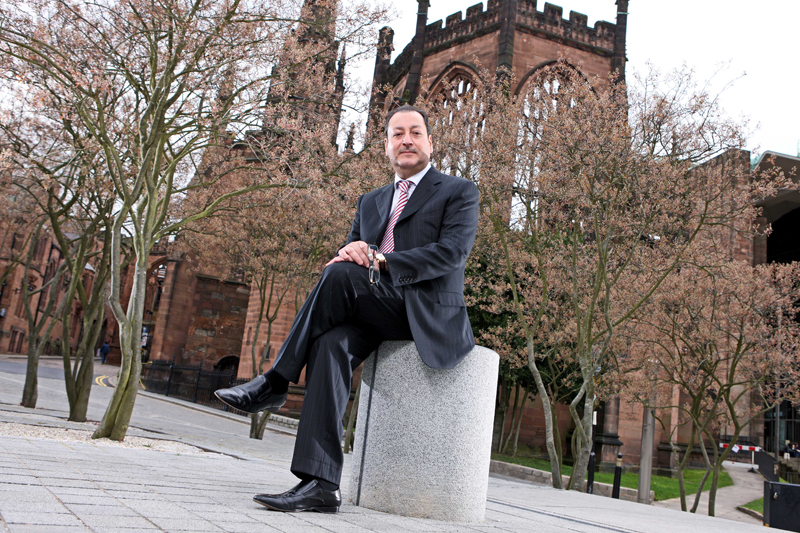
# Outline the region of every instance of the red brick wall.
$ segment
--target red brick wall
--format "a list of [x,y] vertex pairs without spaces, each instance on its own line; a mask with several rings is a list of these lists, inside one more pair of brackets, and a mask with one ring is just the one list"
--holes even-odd
[[181,363],[195,365],[202,363],[205,368],[209,368],[219,362],[223,357],[240,354],[248,303],[249,289],[245,284],[220,281],[197,276],[193,299],[193,311],[191,315],[191,323],[187,331],[185,347]]
[[193,319],[195,297],[197,278],[190,270],[189,264],[185,261],[175,261],[167,263],[167,270],[157,316],[155,329],[151,347],[150,359],[174,360],[182,363],[182,356],[187,340],[188,331]]

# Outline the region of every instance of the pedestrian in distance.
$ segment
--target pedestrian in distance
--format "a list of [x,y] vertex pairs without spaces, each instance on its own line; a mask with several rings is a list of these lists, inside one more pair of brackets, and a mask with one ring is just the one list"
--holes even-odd
[[107,341],[104,341],[104,342],[100,349],[101,360],[101,364],[105,364],[106,360],[107,357],[110,351],[110,349],[109,345]]

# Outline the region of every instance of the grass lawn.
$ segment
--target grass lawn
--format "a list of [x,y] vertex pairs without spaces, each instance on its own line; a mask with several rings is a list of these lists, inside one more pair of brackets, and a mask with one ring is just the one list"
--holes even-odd
[[746,504],[743,507],[756,511],[763,514],[764,510],[764,502],[763,497]]
[[[657,501],[680,497],[678,478],[652,475],[651,488],[654,492]],[[514,457],[492,453],[492,459],[505,462],[517,464],[545,471],[551,471],[549,461],[540,458],[524,457]],[[688,501],[696,491],[705,471],[692,469],[684,471],[684,476]],[[638,489],[638,473],[625,472],[623,467],[621,486],[634,489]],[[595,481],[604,483],[613,484],[614,474],[610,472],[596,472]],[[719,488],[730,486],[733,482],[727,472],[723,469],[720,474]],[[572,467],[565,465],[562,473],[567,476],[572,474]],[[704,486],[704,491],[709,490],[711,482],[710,475]]]

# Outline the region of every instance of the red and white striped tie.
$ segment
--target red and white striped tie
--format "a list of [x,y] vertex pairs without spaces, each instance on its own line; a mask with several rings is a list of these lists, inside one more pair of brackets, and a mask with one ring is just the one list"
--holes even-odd
[[394,227],[409,198],[408,191],[411,184],[410,180],[401,180],[396,184],[400,191],[400,193],[397,205],[389,221],[382,241],[378,251],[381,253],[390,253],[394,251]]

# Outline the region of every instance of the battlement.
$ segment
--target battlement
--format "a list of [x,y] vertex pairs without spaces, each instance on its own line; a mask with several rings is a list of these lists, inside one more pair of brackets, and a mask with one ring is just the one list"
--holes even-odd
[[[542,32],[558,37],[584,44],[613,51],[614,42],[615,24],[604,21],[598,21],[593,28],[588,27],[588,16],[571,10],[568,19],[563,19],[563,8],[546,2],[542,11],[537,11],[537,0],[517,0],[516,24],[521,29],[536,32]],[[446,17],[444,26],[441,19],[427,25],[425,32],[425,50],[435,48],[447,42],[457,40],[466,35],[486,33],[496,30],[500,23],[501,0],[489,0],[485,11],[482,2],[466,9],[466,17],[462,17],[461,10]]]
[[[588,16],[571,10],[568,19],[563,19],[563,7],[546,2],[542,11],[537,11],[537,0],[516,0],[516,29],[520,31],[542,35],[546,38],[559,40],[570,46],[586,47],[592,49],[601,49],[603,54],[613,53],[616,28],[615,24],[605,21],[597,21],[593,28],[588,26]],[[467,8],[465,17],[460,10],[448,16],[443,20],[438,20],[427,25],[424,34],[424,50],[426,54],[449,47],[462,41],[501,30],[501,12],[507,0],[487,0],[486,10],[482,2]],[[388,68],[386,80],[393,84],[409,69],[413,53],[413,40],[404,49]]]
[[588,16],[571,10],[568,21],[563,18],[563,8],[546,2],[542,13],[536,10],[537,4],[536,0],[520,0],[518,4],[517,21],[518,28],[536,33],[542,32],[576,42],[612,51],[614,47],[616,25],[606,21],[597,21],[593,28],[588,27]]
[[500,5],[500,0],[490,0],[485,11],[481,2],[466,9],[466,17],[462,19],[461,10],[445,18],[446,23],[442,27],[442,19],[427,25],[425,33],[425,50],[431,49],[450,41],[457,40],[462,37],[473,34],[487,33],[494,30],[494,25],[499,27]]

